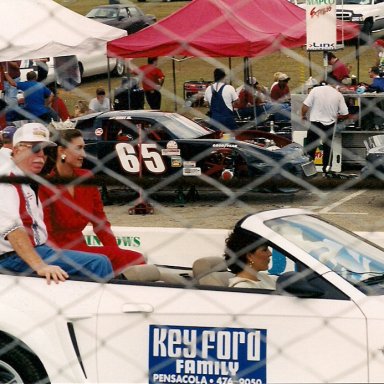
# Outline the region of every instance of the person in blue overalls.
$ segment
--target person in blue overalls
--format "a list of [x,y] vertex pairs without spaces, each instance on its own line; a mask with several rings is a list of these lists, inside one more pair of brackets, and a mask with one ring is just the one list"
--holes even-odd
[[224,70],[220,68],[216,68],[214,71],[214,83],[206,89],[204,97],[205,102],[210,106],[211,127],[218,130],[234,130],[238,128],[235,119],[233,109],[233,103],[237,102],[238,96],[233,86],[225,83],[226,74]]

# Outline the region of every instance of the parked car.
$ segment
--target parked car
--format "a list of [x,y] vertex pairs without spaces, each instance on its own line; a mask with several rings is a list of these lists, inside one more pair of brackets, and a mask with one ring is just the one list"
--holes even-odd
[[[380,0],[336,0],[336,17],[341,20],[353,22],[359,24],[362,32],[366,35],[371,35],[373,31],[378,31],[384,29],[384,3]],[[300,7],[305,9],[307,4],[306,0],[288,0]],[[319,2],[320,5],[327,5],[327,2]],[[315,2],[314,1],[313,6],[319,5]]]
[[[79,65],[80,73],[82,78],[108,73],[108,60],[105,51],[95,51],[91,54],[76,54]],[[123,76],[125,72],[125,64],[124,60],[114,59],[116,58],[109,58],[111,74],[117,76]],[[28,60],[22,60],[20,69],[21,71],[21,80],[26,81],[26,73],[32,70],[37,71],[37,64],[35,60],[32,59]],[[53,82],[55,79],[54,61],[51,57],[48,63],[48,73],[47,78],[44,82],[48,83]]]
[[[125,176],[133,176],[142,175],[149,179],[166,177],[172,174],[176,176],[199,176],[204,175],[219,180],[241,179],[252,180],[262,175],[268,175],[267,179],[286,179],[286,173],[300,178],[310,177],[316,174],[314,164],[303,152],[303,147],[283,137],[267,132],[252,130],[239,130],[231,136],[210,130],[179,114],[154,111],[126,111],[122,110],[86,115],[72,120],[83,133],[87,146],[87,152],[101,161],[105,167]],[[87,161],[86,167],[93,168],[93,159]]]
[[134,33],[156,22],[156,18],[154,15],[144,14],[140,8],[131,4],[111,4],[109,5],[104,5],[98,6],[90,10],[85,16],[89,18],[109,25],[115,27],[126,30],[128,34]]
[[[52,383],[145,383],[240,383],[244,384],[273,383],[378,383],[382,382],[384,311],[384,249],[314,216],[311,212],[299,209],[279,209],[250,215],[242,222],[241,227],[268,240],[272,252],[272,261],[268,272],[276,281],[276,290],[228,287],[228,277],[222,255],[224,243],[217,250],[217,265],[210,264],[199,256],[180,274],[176,271],[184,261],[182,252],[165,266],[151,264],[131,267],[125,273],[128,280],[113,280],[103,284],[86,279],[71,279],[64,283],[47,285],[45,279],[35,276],[14,276],[4,273],[0,275],[1,292],[0,341],[0,382],[25,383],[47,382]],[[173,242],[164,241],[163,246],[152,251],[161,259],[161,252],[167,253]],[[184,228],[185,248],[193,247]]]

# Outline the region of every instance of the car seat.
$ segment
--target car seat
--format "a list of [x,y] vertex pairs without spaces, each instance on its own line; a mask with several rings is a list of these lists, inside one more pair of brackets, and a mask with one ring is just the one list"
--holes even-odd
[[229,279],[234,276],[232,273],[227,270],[227,266],[224,258],[220,257],[206,257],[195,260],[192,269],[194,278],[199,285],[207,285],[220,286],[224,287],[229,285]]
[[163,282],[173,284],[177,284],[186,285],[191,284],[190,280],[178,274],[169,272],[165,272],[154,265],[145,264],[147,265],[135,265],[127,268],[123,273],[123,274],[128,281],[151,282]]

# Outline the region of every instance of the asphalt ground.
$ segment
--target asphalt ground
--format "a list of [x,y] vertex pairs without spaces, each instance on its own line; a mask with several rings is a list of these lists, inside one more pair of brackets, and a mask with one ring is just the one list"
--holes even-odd
[[[284,208],[301,208],[309,210],[334,223],[353,231],[384,232],[384,198],[383,189],[380,184],[367,184],[367,189],[362,186],[346,188],[349,181],[342,183],[332,183],[332,180],[323,180],[319,178],[320,187],[316,186],[311,189],[284,188],[280,191],[273,191],[266,188],[239,194],[233,192],[230,196],[221,191],[198,188],[195,194],[188,196],[188,190],[167,189],[152,195],[148,200],[138,198],[138,195],[126,189],[116,187],[110,190],[110,205],[106,205],[105,210],[112,225],[117,226],[144,227],[179,227],[231,229],[235,222],[247,214],[264,210]],[[154,210],[154,214],[129,214],[129,209],[143,201],[150,202]]]

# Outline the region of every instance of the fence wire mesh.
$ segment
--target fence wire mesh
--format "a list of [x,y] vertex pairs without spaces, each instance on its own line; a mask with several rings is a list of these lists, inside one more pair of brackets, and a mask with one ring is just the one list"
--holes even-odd
[[[137,72],[147,59],[107,59],[98,53],[77,56],[82,83],[56,84],[51,57],[46,66],[33,57],[21,62],[21,81],[25,81],[28,72],[46,68],[48,79],[42,80],[66,103],[71,119],[61,123],[32,116],[25,103],[31,91],[19,92],[14,106],[3,90],[2,125],[15,125],[19,131],[27,122],[40,122],[47,126],[58,148],[27,147],[14,149],[13,161],[23,169],[28,159],[43,158],[46,166],[41,173],[10,173],[8,166],[1,168],[2,220],[0,295],[0,383],[161,383],[221,384],[381,382],[383,350],[382,276],[384,272],[384,251],[342,229],[338,225],[384,245],[382,237],[383,106],[381,93],[358,93],[353,84],[339,84],[349,110],[348,118],[333,127],[329,140],[332,150],[332,162],[324,175],[322,171],[322,148],[319,144],[314,162],[308,157],[305,137],[309,123],[302,120],[301,107],[309,91],[309,79],[323,80],[328,66],[324,66],[324,53],[281,47],[275,53],[245,59],[241,57],[220,58],[167,56],[158,58],[158,66],[165,74],[160,112],[151,110],[146,100],[143,109],[128,108],[145,101]],[[29,184],[39,184],[47,229],[56,233],[56,246],[49,237],[47,245],[66,249],[95,250],[113,259],[121,249],[142,253],[146,264],[123,266],[101,276],[63,251],[54,251],[47,263],[60,265],[59,259],[82,273],[58,284],[47,284],[31,264],[26,271],[2,262],[20,258],[7,252],[12,231],[24,225],[36,230],[39,221],[30,220]],[[266,99],[250,112],[257,115],[248,119],[235,107],[237,130],[233,132],[209,119],[202,95],[213,80],[214,68],[222,68],[239,93],[247,78],[255,78]],[[352,80],[367,87],[379,56],[374,44],[381,32],[368,32],[334,53],[349,67]],[[142,2],[120,2],[162,19],[190,3]],[[290,100],[285,104],[272,103],[269,96],[276,72],[289,76]],[[87,107],[99,88],[103,88],[115,111],[92,115]],[[64,0],[56,2],[84,15],[93,8],[108,3],[94,0]],[[280,211],[285,208],[303,208],[337,225],[332,226],[301,211]],[[24,200],[5,200],[19,192],[27,200],[27,212],[21,208]],[[224,18],[241,20],[241,15],[227,7]],[[254,285],[228,286],[235,277]],[[58,172],[82,167],[90,171],[85,173]],[[199,32],[211,30],[216,21],[202,26]],[[76,127],[82,136],[65,136]],[[25,236],[17,249],[25,255]],[[110,240],[109,222],[116,238]],[[277,212],[248,216],[272,209]],[[211,3],[225,6],[218,0]]]

